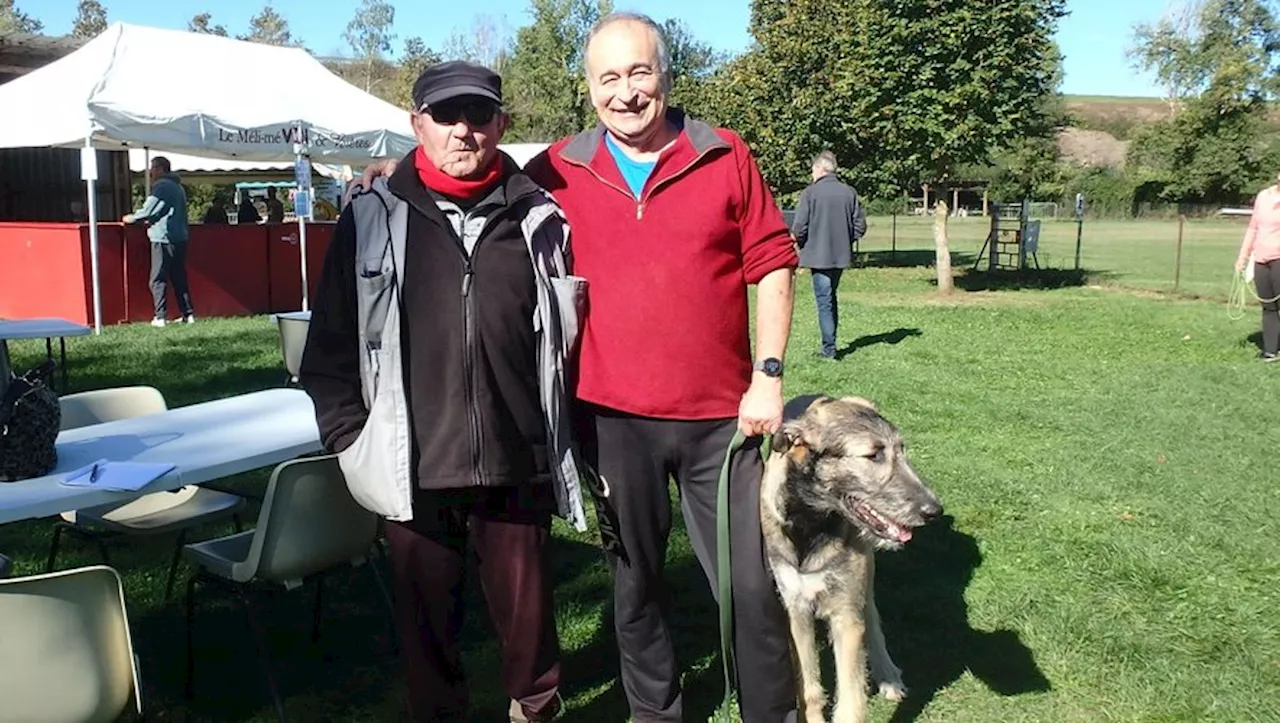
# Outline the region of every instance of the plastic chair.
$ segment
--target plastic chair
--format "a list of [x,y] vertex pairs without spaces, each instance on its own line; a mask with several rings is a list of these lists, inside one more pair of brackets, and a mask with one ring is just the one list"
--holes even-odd
[[121,580],[115,570],[103,565],[26,577],[0,579],[0,685],[0,723],[92,723],[117,720],[129,706],[131,697],[136,703],[137,714],[142,715],[138,667],[133,650]]
[[299,319],[280,316],[277,320],[281,351],[288,376],[286,384],[291,386],[297,384],[299,372],[310,324],[309,319]]
[[[111,564],[105,542],[112,537],[128,535],[162,535],[178,533],[168,573],[165,596],[170,597],[187,530],[194,527],[230,519],[241,529],[240,514],[246,507],[246,499],[231,493],[189,485],[173,491],[151,493],[125,503],[111,504],[62,513],[62,520],[56,522],[45,572],[53,572],[63,532],[96,543],[104,563]],[[138,386],[98,390],[60,397],[63,430],[110,421],[164,412],[167,406],[161,392],[151,387]]]
[[319,638],[324,573],[344,565],[367,565],[389,609],[391,597],[375,565],[368,558],[377,536],[378,517],[358,505],[351,496],[335,456],[329,455],[292,460],[276,467],[270,481],[254,530],[185,546],[183,555],[198,569],[187,585],[187,697],[194,696],[194,647],[195,591],[201,583],[234,594],[245,608],[278,715],[284,721],[284,707],[272,670],[266,639],[247,593],[252,586],[293,590],[314,579],[316,591],[312,625],[312,641]]

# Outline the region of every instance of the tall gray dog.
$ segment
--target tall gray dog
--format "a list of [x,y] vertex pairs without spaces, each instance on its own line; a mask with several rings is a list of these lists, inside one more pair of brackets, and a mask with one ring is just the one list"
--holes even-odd
[[815,636],[815,617],[828,621],[834,647],[837,672],[835,723],[862,723],[867,710],[866,661],[868,648],[872,678],[886,698],[899,701],[907,694],[899,671],[887,651],[874,596],[874,554],[877,549],[896,550],[912,538],[912,529],[938,516],[942,510],[937,497],[920,479],[906,458],[900,434],[869,401],[859,398],[800,397],[789,403],[783,428],[774,436],[760,491],[765,552],[788,615],[798,664],[805,723],[824,723],[824,701]]

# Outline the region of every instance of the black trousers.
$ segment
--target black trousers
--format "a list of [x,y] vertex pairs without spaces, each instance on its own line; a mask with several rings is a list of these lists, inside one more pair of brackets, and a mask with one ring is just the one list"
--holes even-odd
[[[615,631],[621,658],[621,677],[635,723],[680,722],[683,715],[679,673],[668,620],[672,604],[663,569],[672,522],[668,477],[677,479],[682,515],[697,557],[716,595],[716,491],[724,455],[736,429],[736,419],[696,421],[658,420],[587,406],[580,412],[578,430],[586,459],[608,484],[626,559],[609,556],[614,582]],[[765,564],[759,514],[759,488],[763,470],[758,439],[737,453],[731,464],[730,504],[733,595],[735,623],[734,640],[742,716],[745,723],[788,723],[796,720],[796,692],[789,648],[789,629],[784,608]]]
[[1280,296],[1280,259],[1268,262],[1255,264],[1254,279],[1258,295],[1262,300],[1262,320],[1263,352],[1267,354],[1280,354],[1280,301],[1276,301],[1276,297]]
[[182,316],[194,315],[194,311],[191,301],[186,270],[186,259],[188,242],[151,243],[151,262],[150,285],[154,306],[154,318],[163,319],[167,317],[167,287],[171,285]]

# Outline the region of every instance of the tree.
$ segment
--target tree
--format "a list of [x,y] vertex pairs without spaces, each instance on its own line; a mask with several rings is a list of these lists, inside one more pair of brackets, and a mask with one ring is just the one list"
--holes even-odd
[[951,261],[947,228],[948,206],[944,200],[938,200],[934,212],[935,217],[933,230],[935,245],[935,263],[937,275],[937,284],[939,293],[944,295],[952,293],[954,289],[954,279],[951,267]]
[[369,93],[373,85],[375,67],[383,58],[383,54],[391,50],[391,43],[396,37],[391,31],[394,22],[395,10],[391,4],[382,0],[364,0],[347,26],[343,36],[353,49],[355,55],[364,65],[364,90]]
[[190,32],[215,35],[225,37],[229,36],[225,26],[220,24],[216,25],[211,25],[211,14],[207,12],[196,14],[188,23],[187,28]]
[[724,62],[724,56],[696,37],[684,21],[677,19],[669,19],[662,23],[662,30],[667,45],[669,58],[669,72],[672,84],[671,99],[673,104],[680,106],[696,117],[702,117],[707,113],[706,106],[711,100],[707,92],[713,74]]
[[1172,114],[1205,80],[1203,65],[1194,60],[1194,39],[1198,26],[1198,17],[1202,9],[1198,1],[1172,6],[1156,24],[1139,24],[1134,31],[1134,45],[1126,52],[1136,68],[1143,71],[1154,71],[1165,92],[1165,98]]
[[1048,135],[1052,126],[1040,100],[1053,91],[1054,73],[1051,38],[1064,11],[1064,0],[1006,0],[996,3],[972,3],[938,0],[753,0],[750,30],[757,44],[719,73],[713,86],[717,120],[737,129],[753,146],[765,175],[781,194],[794,194],[806,184],[810,157],[826,147],[840,158],[841,176],[871,197],[893,195],[920,182],[940,178],[961,165],[986,163],[992,151],[1023,137]]
[[415,36],[405,40],[404,49],[392,79],[390,92],[385,96],[388,101],[402,108],[413,108],[412,86],[425,68],[441,61],[441,56],[428,48],[421,38]]
[[1273,157],[1268,128],[1268,102],[1279,88],[1275,65],[1280,51],[1280,25],[1269,0],[1203,0],[1181,26],[1167,23],[1137,28],[1131,56],[1175,89],[1179,111],[1169,119],[1144,129],[1134,140],[1129,153],[1129,164],[1148,179],[1148,185],[1161,200],[1187,202],[1239,202],[1275,171],[1267,167]]
[[239,39],[257,43],[280,46],[297,47],[303,47],[302,41],[292,36],[287,19],[282,16],[268,3],[260,12],[249,20],[249,30],[247,34],[238,36]]
[[594,23],[612,10],[611,0],[532,0],[533,23],[518,30],[514,54],[506,66],[504,98],[513,118],[513,125],[507,136],[513,141],[548,142],[578,132],[594,123],[585,78],[583,53],[586,37]]
[[78,38],[93,38],[105,30],[107,26],[106,9],[99,0],[80,0],[71,35]]
[[709,76],[721,62],[721,58],[711,46],[699,40],[683,20],[672,18],[661,23],[663,35],[667,45],[669,58],[669,70],[673,80],[684,77],[702,79]]
[[471,26],[465,30],[458,28],[454,29],[444,44],[442,55],[445,60],[463,60],[483,65],[502,75],[512,53],[512,42],[509,30],[505,24],[490,15],[479,14],[474,17]]
[[40,33],[43,29],[43,22],[33,18],[18,10],[15,4],[15,0],[0,0],[0,32],[18,32],[34,34]]
[[[1059,199],[1065,191],[1056,134],[1018,136],[992,150],[989,160],[993,168],[973,175],[990,180],[989,191],[994,200],[1007,202],[1019,202],[1024,199]],[[1071,124],[1063,97],[1056,89],[1060,87],[1063,74],[1061,53],[1056,43],[1051,43],[1046,57],[1053,69],[1049,86],[1055,90],[1039,98],[1039,111],[1047,128],[1062,128]]]

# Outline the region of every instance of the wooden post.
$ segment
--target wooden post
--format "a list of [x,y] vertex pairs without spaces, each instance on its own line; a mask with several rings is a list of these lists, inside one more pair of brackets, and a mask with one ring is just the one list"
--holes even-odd
[[936,207],[934,225],[934,235],[939,294],[950,294],[953,290],[953,278],[947,233],[947,226],[948,208],[945,201],[939,200]]
[[959,188],[952,188],[952,201],[951,208],[953,212],[958,208],[958,198]]
[[891,264],[896,262],[896,219],[897,215],[895,210],[892,217],[891,255],[890,258]]
[[989,211],[988,206],[988,190],[985,186],[983,189],[982,207],[984,216],[988,215]]
[[1180,214],[1179,218],[1175,260],[1175,273],[1174,290],[1176,293],[1179,289],[1183,240],[1184,225],[1186,220],[1185,215]]
[[923,196],[923,202],[922,209],[925,214],[927,214],[930,203],[930,185],[927,183],[922,184]]

